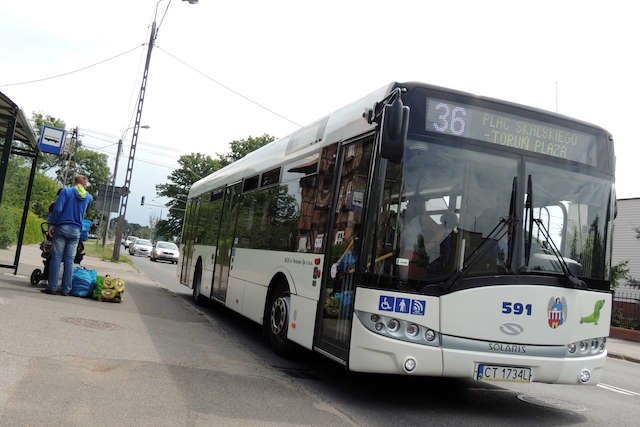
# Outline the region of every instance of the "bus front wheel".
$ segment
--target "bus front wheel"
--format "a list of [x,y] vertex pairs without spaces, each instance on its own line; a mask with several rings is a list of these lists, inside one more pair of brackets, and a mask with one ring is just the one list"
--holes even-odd
[[283,286],[279,286],[273,293],[270,299],[267,313],[268,317],[267,319],[266,330],[270,344],[276,353],[282,356],[287,357],[291,356],[293,351],[293,344],[289,341],[287,337],[289,318],[290,295],[288,290]]

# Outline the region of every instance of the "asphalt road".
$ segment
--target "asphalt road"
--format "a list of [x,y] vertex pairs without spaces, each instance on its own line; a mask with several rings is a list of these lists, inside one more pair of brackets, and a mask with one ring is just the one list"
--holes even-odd
[[[469,380],[368,375],[346,372],[338,365],[318,355],[303,351],[293,360],[285,360],[272,353],[262,338],[259,326],[217,305],[198,309],[207,321],[216,347],[225,351],[242,354],[263,362],[270,375],[284,374],[294,387],[302,390],[318,402],[324,402],[321,406],[332,419],[331,423],[374,426],[409,425],[475,425],[480,426],[507,425],[528,426],[551,425],[636,426],[640,415],[640,364],[609,358],[602,383],[596,386],[575,386],[532,384],[501,387],[479,383]],[[151,263],[148,258],[134,258],[135,265],[149,277],[175,294],[174,303],[192,306],[189,289],[176,283],[176,266],[168,263]],[[199,384],[211,393],[216,387],[234,387],[239,392],[253,393],[257,399],[264,399],[280,411],[292,410],[270,393],[259,395],[247,384],[223,384]],[[318,422],[302,417],[298,422],[302,424],[314,424]],[[225,365],[217,365],[216,370],[225,371]],[[210,405],[216,405],[215,400],[209,400]],[[228,377],[227,381],[235,381],[234,377]]]

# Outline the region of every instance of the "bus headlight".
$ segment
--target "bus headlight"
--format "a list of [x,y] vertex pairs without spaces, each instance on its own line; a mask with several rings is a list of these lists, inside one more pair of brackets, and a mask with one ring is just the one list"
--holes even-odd
[[416,337],[419,333],[420,329],[418,325],[411,323],[407,325],[406,330],[406,334],[410,337]]
[[400,327],[400,323],[397,319],[393,318],[390,318],[387,323],[387,327],[390,332],[396,332]]
[[571,343],[567,345],[566,349],[565,356],[572,357],[580,357],[589,356],[597,354],[602,353],[606,350],[606,337],[597,337],[595,338],[587,339]]
[[433,330],[425,326],[405,320],[394,318],[380,314],[355,310],[355,314],[365,328],[373,332],[386,337],[423,345],[432,346],[440,346],[440,334]]
[[436,334],[433,330],[429,329],[427,329],[425,333],[425,339],[430,342],[431,342],[435,339],[436,335]]
[[580,341],[580,352],[584,353],[585,352],[588,350],[589,346],[589,342],[585,340],[581,340],[583,341]]

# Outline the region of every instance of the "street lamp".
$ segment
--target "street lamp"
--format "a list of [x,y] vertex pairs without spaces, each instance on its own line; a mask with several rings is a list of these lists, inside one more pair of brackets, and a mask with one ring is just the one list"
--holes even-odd
[[[136,148],[145,95],[151,57],[158,30],[156,21],[159,3],[163,0],[159,0],[156,4],[153,23],[151,27],[145,65],[138,101],[135,119],[127,168],[124,186],[129,190],[131,181]],[[112,257],[112,261],[119,261],[120,246],[119,242],[121,241],[128,200],[129,191],[123,196],[120,204],[118,224],[115,238],[115,242]],[[188,0],[190,4],[195,4],[198,0]],[[163,16],[165,16],[169,6],[168,5]]]

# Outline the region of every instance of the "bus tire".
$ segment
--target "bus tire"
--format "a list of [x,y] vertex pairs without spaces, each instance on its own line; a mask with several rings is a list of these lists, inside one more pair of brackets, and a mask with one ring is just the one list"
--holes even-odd
[[289,319],[290,293],[286,285],[281,283],[275,285],[268,301],[265,326],[265,331],[268,339],[271,346],[277,354],[284,357],[288,357],[292,356],[294,348],[292,342],[288,340],[287,336]]
[[202,274],[202,265],[201,260],[198,260],[196,266],[194,273],[193,284],[193,289],[192,296],[193,300],[196,305],[204,305],[204,298],[200,293]]

